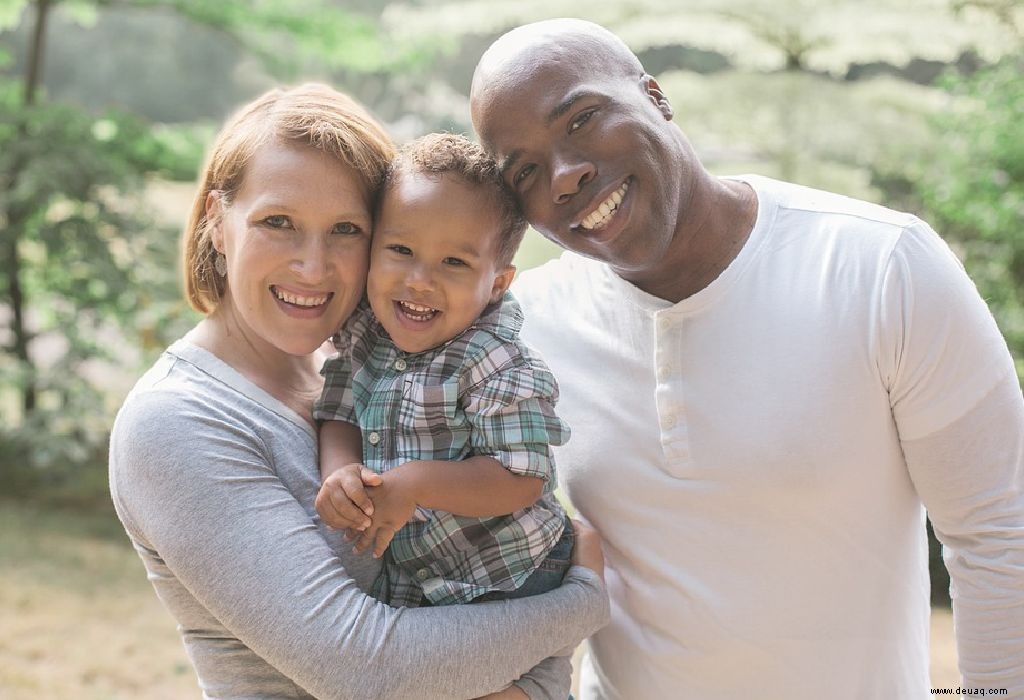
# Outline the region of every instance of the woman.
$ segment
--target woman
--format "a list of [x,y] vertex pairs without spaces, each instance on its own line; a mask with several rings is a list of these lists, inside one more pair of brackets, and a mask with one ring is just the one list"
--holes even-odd
[[[184,239],[187,296],[194,307],[207,315],[190,333],[170,347],[134,388],[118,415],[111,438],[111,490],[116,509],[161,599],[175,617],[206,697],[461,698],[497,691],[536,665],[528,677],[502,697],[547,697],[565,659],[544,659],[587,636],[608,620],[607,602],[598,573],[575,565],[559,590],[519,602],[394,610],[364,595],[380,562],[353,553],[343,537],[321,525],[313,504],[319,483],[311,405],[320,388],[318,347],[352,311],[362,294],[367,267],[373,197],[394,148],[382,128],[356,103],[327,87],[306,86],[267,94],[241,110],[219,135],[204,173]],[[577,561],[600,571],[603,564],[590,539],[590,555]]]

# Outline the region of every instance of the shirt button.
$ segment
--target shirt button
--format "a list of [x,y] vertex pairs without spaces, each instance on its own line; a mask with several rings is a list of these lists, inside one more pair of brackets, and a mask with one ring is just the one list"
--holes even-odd
[[662,428],[667,429],[672,428],[675,424],[675,416],[670,414],[662,416],[661,423]]
[[407,367],[407,363],[404,359],[398,358],[394,363],[394,368],[398,371],[405,371]]
[[431,577],[432,573],[429,569],[425,568],[421,568],[416,572],[415,577],[420,581],[424,581]]
[[381,437],[378,432],[374,431],[368,435],[368,441],[373,445],[377,445],[381,441]]
[[670,371],[669,367],[665,366],[659,366],[657,373],[657,377],[659,381],[664,382],[668,380],[670,375]]

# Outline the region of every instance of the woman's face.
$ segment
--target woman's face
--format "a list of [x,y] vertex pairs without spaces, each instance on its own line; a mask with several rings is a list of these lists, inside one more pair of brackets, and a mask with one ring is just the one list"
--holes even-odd
[[231,315],[248,342],[267,345],[292,355],[306,355],[320,346],[351,313],[364,291],[372,224],[367,188],[354,170],[333,157],[309,147],[271,142],[260,148],[251,159],[238,192],[228,207],[216,191],[207,200],[207,218],[217,223],[212,230],[213,246],[227,258],[226,291],[217,310]]

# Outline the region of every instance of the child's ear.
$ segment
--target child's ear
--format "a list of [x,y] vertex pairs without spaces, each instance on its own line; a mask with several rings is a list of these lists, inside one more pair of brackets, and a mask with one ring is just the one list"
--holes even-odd
[[495,276],[494,282],[490,299],[491,303],[498,302],[508,289],[514,278],[516,270],[515,266],[510,264]]

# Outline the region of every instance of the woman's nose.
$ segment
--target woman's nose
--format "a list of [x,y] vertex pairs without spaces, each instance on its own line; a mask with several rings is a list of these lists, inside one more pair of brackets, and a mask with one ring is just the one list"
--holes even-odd
[[316,284],[323,280],[327,273],[330,263],[327,248],[323,241],[318,237],[310,237],[296,252],[292,265],[293,269],[299,274],[302,280],[310,284]]

